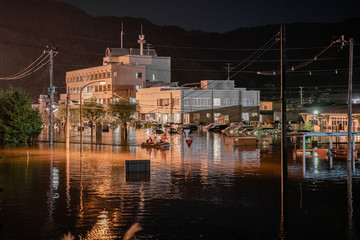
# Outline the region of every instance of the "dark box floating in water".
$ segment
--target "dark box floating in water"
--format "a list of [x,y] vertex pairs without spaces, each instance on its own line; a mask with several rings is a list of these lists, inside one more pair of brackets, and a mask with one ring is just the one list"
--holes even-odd
[[125,160],[125,171],[126,181],[150,181],[150,160]]

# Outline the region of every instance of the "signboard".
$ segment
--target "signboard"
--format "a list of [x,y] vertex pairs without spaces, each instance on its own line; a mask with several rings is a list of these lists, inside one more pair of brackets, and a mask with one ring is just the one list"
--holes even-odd
[[193,141],[194,140],[188,139],[186,140],[185,140],[188,147],[190,148],[191,145]]

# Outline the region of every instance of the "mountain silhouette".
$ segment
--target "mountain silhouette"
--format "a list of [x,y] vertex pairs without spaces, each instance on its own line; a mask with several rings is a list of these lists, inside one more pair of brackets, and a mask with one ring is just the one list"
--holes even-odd
[[[181,83],[198,82],[205,79],[227,79],[226,63],[231,63],[230,67],[235,67],[250,56],[260,47],[279,32],[280,25],[270,25],[247,28],[240,28],[224,33],[213,33],[194,30],[190,31],[174,26],[158,26],[145,19],[126,17],[92,17],[81,10],[69,4],[48,0],[0,0],[0,77],[9,76],[22,70],[40,56],[47,45],[59,46],[59,52],[54,61],[54,83],[58,95],[65,92],[65,73],[72,70],[101,65],[106,47],[120,47],[120,39],[121,23],[123,23],[125,32],[124,48],[138,48],[137,39],[142,24],[146,40],[150,47],[155,48],[159,56],[170,56],[172,60],[172,81],[177,81]],[[312,58],[323,50],[334,40],[344,35],[347,40],[351,37],[356,40],[360,40],[360,18],[354,18],[338,23],[325,24],[319,23],[298,23],[286,25],[286,45],[287,67],[295,65]],[[347,45],[341,49],[340,44],[336,44],[325,52],[315,61],[309,65],[287,74],[287,84],[294,89],[300,86],[326,86],[341,85],[346,86],[348,75],[348,63],[349,49]],[[258,88],[269,97],[278,98],[279,75],[263,75],[258,73],[278,71],[280,66],[280,46],[277,41],[267,52],[257,51],[262,56],[253,61],[254,57],[250,58],[241,65],[231,71],[237,87]],[[5,81],[0,81],[0,87],[5,88],[9,85],[24,88],[34,100],[40,93],[47,93],[49,85],[49,72],[47,66],[30,76],[19,80]],[[354,85],[357,85],[359,52],[355,44],[354,59]],[[298,88],[293,93],[289,90],[289,94],[298,95]]]

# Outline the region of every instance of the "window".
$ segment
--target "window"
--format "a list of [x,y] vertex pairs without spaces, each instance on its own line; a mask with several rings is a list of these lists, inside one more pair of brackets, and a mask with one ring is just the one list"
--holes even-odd
[[152,74],[152,80],[156,80],[156,74]]
[[196,121],[200,121],[200,113],[194,113],[193,116],[193,120]]
[[185,98],[184,101],[184,106],[191,106],[191,98]]
[[160,106],[168,106],[169,104],[169,99],[158,99],[157,101],[157,105]]
[[209,118],[211,117],[211,113],[206,113],[206,117]]
[[116,78],[117,78],[117,71],[114,71],[113,73],[113,77]]
[[219,98],[214,98],[214,106],[221,106],[221,99]]
[[111,85],[109,83],[107,86],[107,91],[111,91]]
[[130,103],[135,104],[136,102],[136,98],[134,98],[130,97]]
[[193,106],[209,106],[211,105],[210,100],[210,98],[194,98],[190,100],[190,104]]
[[95,86],[95,92],[98,92],[98,86]]
[[214,121],[218,121],[221,119],[219,119],[221,115],[220,113],[214,113]]
[[107,72],[106,75],[107,78],[110,78],[110,72]]
[[137,90],[142,89],[142,86],[140,85],[136,85],[135,88]]
[[230,106],[231,104],[231,98],[225,98],[225,106]]
[[138,72],[137,74],[136,72],[136,79],[141,79],[142,77],[142,72]]
[[243,99],[242,101],[242,105],[245,106],[254,106],[254,99]]

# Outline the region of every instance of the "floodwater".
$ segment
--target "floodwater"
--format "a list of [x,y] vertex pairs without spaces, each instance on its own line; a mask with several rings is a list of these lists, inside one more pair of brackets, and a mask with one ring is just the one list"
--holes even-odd
[[[207,133],[196,133],[192,135],[193,143],[190,150],[186,145],[184,135],[174,135],[168,137],[171,144],[170,150],[142,149],[139,144],[145,139],[145,130],[135,130],[131,129],[127,146],[120,140],[118,133],[104,133],[102,138],[94,139],[92,144],[89,136],[85,134],[84,154],[81,159],[75,132],[68,152],[62,143],[55,143],[52,150],[47,143],[39,143],[27,151],[22,148],[6,147],[0,148],[0,186],[3,190],[0,194],[0,239],[61,239],[68,231],[77,239],[122,239],[126,231],[135,223],[139,223],[143,229],[135,234],[138,239],[360,239],[360,163],[349,163],[343,158],[329,159],[320,155],[307,155],[304,165],[302,155],[297,155],[289,145],[288,158],[289,179],[284,211],[281,215],[280,145],[261,147],[227,147],[221,134]],[[150,160],[150,173],[127,176],[125,169],[125,160]],[[61,135],[55,135],[55,140],[61,139]]]

